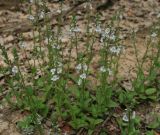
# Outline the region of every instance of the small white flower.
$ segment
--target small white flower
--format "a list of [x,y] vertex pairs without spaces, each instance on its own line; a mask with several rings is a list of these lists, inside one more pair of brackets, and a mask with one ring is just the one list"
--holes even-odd
[[19,45],[21,48],[25,48],[26,47],[26,43],[24,42],[20,42]]
[[46,16],[45,15],[44,11],[41,11],[39,15],[39,18],[42,19]]
[[109,29],[111,28],[106,28],[105,31],[106,34],[109,34],[111,30]]
[[136,112],[134,110],[132,114],[132,119],[135,119],[136,115]]
[[52,75],[54,76],[50,79],[55,82],[56,81],[60,78],[59,77],[58,75]]
[[101,68],[100,66],[100,71],[104,73],[105,72],[107,71],[105,67],[103,65]]
[[87,71],[88,67],[85,63],[83,66],[83,70]]
[[53,74],[51,75],[54,75],[56,71],[55,67],[54,69],[52,69],[49,71]]
[[34,127],[32,126],[30,126],[22,129],[24,130],[22,132],[27,135],[32,135],[34,130]]
[[34,21],[35,17],[33,15],[29,15],[28,18],[30,21]]
[[29,0],[30,4],[31,3],[35,2],[33,0]]
[[76,70],[79,71],[82,69],[82,64],[78,64],[76,67]]
[[43,121],[43,117],[41,115],[37,114],[37,124],[39,124],[40,126],[42,119]]
[[111,46],[113,47],[109,47],[111,48],[109,49],[111,53],[114,53],[118,55],[121,51],[122,49],[122,47]]
[[71,30],[71,31],[76,33],[81,32],[81,29],[77,27],[76,27]]
[[93,8],[92,4],[90,2],[89,7],[89,9],[92,10]]
[[95,30],[95,32],[100,33],[102,33],[102,30],[100,26],[98,25]]
[[114,34],[111,34],[109,38],[111,38],[109,39],[115,41],[116,37]]
[[57,68],[57,74],[61,74],[62,72],[62,68]]
[[107,68],[107,70],[110,76],[111,75],[113,74],[113,73],[111,69],[109,68]]
[[86,79],[86,73],[84,73],[80,75],[81,80],[82,79]]
[[123,115],[123,116],[122,120],[126,122],[130,121],[129,120],[129,119],[126,113]]
[[79,79],[78,82],[79,87],[82,83],[82,79]]
[[158,13],[157,18],[160,18],[160,13]]
[[60,62],[58,62],[58,67],[62,67],[64,65]]
[[60,15],[61,11],[60,8],[59,10],[58,8],[57,13],[59,13]]
[[53,43],[52,48],[57,49],[59,50],[60,48],[60,46],[55,44],[54,45]]
[[119,16],[120,21],[121,20],[123,19],[123,15],[121,13]]
[[152,39],[153,38],[157,37],[157,33],[153,32],[151,35]]
[[[122,120],[126,122],[129,122],[129,119],[127,113],[124,113]],[[136,115],[135,111],[133,111],[132,114],[131,119],[135,119]],[[128,110],[126,109],[125,109],[126,111]]]
[[18,73],[18,67],[17,66],[13,66],[12,71],[12,72],[15,76],[16,73]]

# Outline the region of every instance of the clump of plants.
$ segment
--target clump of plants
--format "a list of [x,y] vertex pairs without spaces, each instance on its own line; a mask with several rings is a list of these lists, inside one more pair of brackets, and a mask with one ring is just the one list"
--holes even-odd
[[[159,102],[159,88],[157,77],[159,73],[160,63],[160,42],[159,38],[160,32],[159,24],[155,24],[151,29],[151,33],[147,39],[146,50],[142,59],[139,59],[137,51],[138,51],[136,44],[136,33],[134,30],[130,36],[135,51],[135,55],[137,59],[137,74],[136,78],[132,83],[132,90],[122,89],[119,84],[120,78],[118,74],[119,70],[119,61],[123,53],[125,53],[125,47],[122,43],[123,39],[120,33],[117,22],[121,19],[119,14],[115,14],[111,20],[106,24],[102,24],[98,14],[92,19],[90,10],[87,11],[85,31],[84,33],[78,24],[76,15],[73,15],[71,19],[70,27],[65,34],[62,27],[63,21],[63,1],[60,8],[57,12],[59,15],[57,19],[58,23],[56,29],[52,29],[45,9],[47,8],[45,2],[41,1],[42,2],[35,2],[36,12],[35,14],[30,7],[28,19],[33,23],[33,45],[30,54],[27,54],[26,44],[23,39],[23,35],[19,34],[19,44],[12,49],[13,59],[9,57],[7,50],[4,45],[0,45],[1,53],[6,66],[1,68],[1,73],[6,74],[10,73],[5,79],[5,84],[7,85],[0,87],[2,92],[8,89],[8,93],[5,97],[6,101],[13,107],[28,112],[24,120],[19,122],[17,125],[25,134],[34,134],[35,131],[39,131],[40,134],[44,135],[44,123],[48,120],[50,120],[52,124],[51,134],[64,134],[60,126],[63,122],[76,132],[82,128],[89,134],[92,134],[97,126],[103,123],[106,118],[115,117],[114,109],[123,106],[124,112],[123,116],[116,118],[122,135],[136,135],[140,134],[141,119],[137,116],[136,117],[135,107],[144,102]],[[146,61],[150,62],[147,76],[144,73],[144,65]],[[97,61],[98,67],[94,70],[93,61],[96,56],[100,57]],[[69,40],[66,45],[62,40],[66,34]],[[98,41],[98,54],[95,55],[95,47]],[[85,37],[84,43],[82,46],[81,39],[84,35]],[[89,10],[90,4],[89,1],[87,5]],[[25,59],[21,59],[22,53]]]

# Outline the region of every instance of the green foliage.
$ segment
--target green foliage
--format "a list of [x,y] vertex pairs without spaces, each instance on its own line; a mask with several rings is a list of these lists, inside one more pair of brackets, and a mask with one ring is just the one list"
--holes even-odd
[[[121,135],[140,135],[140,119],[137,115],[134,119],[128,114],[141,103],[151,101],[159,101],[158,97],[160,94],[159,90],[160,88],[157,83],[157,78],[160,65],[160,50],[159,43],[156,47],[157,53],[149,57],[147,49],[141,61],[138,58],[137,49],[135,44],[136,40],[135,37],[137,33],[133,32],[132,35],[133,44],[137,61],[137,66],[136,70],[137,76],[132,82],[133,87],[130,90],[121,88],[119,84],[120,82],[118,71],[119,71],[119,60],[123,51],[123,48],[119,33],[119,27],[114,25],[116,21],[120,21],[117,15],[114,16],[110,24],[106,24],[104,29],[98,18],[95,20],[90,17],[90,13],[86,13],[88,17],[85,35],[86,39],[84,39],[85,45],[83,51],[79,49],[79,46],[81,38],[77,22],[76,16],[73,15],[70,26],[70,38],[67,48],[68,53],[66,57],[64,53],[66,44],[62,43],[63,31],[62,27],[63,20],[60,12],[58,19],[57,31],[52,31],[50,25],[46,21],[45,28],[41,28],[39,13],[32,17],[31,20],[38,33],[38,34],[33,33],[34,46],[31,55],[32,64],[28,57],[23,62],[19,54],[28,52],[25,48],[17,49],[15,46],[12,51],[13,57],[13,61],[9,57],[6,49],[2,44],[0,47],[3,59],[7,66],[0,69],[4,75],[9,72],[8,76],[4,79],[9,92],[5,96],[6,100],[13,106],[23,111],[27,111],[29,115],[17,124],[22,131],[29,133],[33,133],[36,128],[42,133],[42,127],[46,119],[51,119],[53,126],[56,122],[57,125],[63,121],[65,121],[75,130],[83,128],[91,135],[97,126],[103,123],[105,117],[114,116],[121,130]],[[120,118],[115,117],[114,109],[123,106],[128,109],[127,116],[130,119],[126,122]],[[156,120],[148,126],[148,127],[153,129],[159,127],[160,119],[158,116]],[[143,68],[148,56],[151,63],[148,70],[148,74],[146,75]],[[92,65],[94,58],[98,55],[98,62],[99,64],[98,68],[94,71]],[[94,45],[98,41],[101,45],[95,56],[94,52]],[[46,5],[42,6],[44,3],[40,5],[36,4],[37,11],[43,11]],[[95,22],[95,30],[90,29],[90,22]],[[149,41],[147,48],[149,48],[152,43]],[[0,86],[0,90],[3,94],[3,87]],[[152,135],[152,131],[147,133],[147,135]],[[48,16],[42,17],[44,21]],[[100,135],[107,134],[107,132],[103,133]],[[100,37],[100,43],[97,37]],[[74,55],[74,59],[73,61],[72,55]],[[73,68],[73,62],[75,67]],[[14,96],[14,102],[12,100]]]

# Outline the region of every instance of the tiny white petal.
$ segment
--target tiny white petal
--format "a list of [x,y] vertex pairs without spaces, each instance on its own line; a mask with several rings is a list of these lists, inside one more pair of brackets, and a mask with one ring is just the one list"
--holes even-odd
[[61,10],[59,9],[58,8],[57,13],[61,13]]
[[122,119],[124,120],[122,121],[128,122],[129,120],[127,114],[126,113],[124,114]]
[[88,67],[85,63],[83,66],[83,70],[87,71]]
[[110,33],[110,28],[106,28],[105,33],[108,34]]
[[153,38],[157,37],[157,32],[156,34],[155,32],[151,34],[152,39]]
[[101,67],[100,68],[101,73],[102,72],[106,72],[106,68],[103,66]]
[[79,79],[78,82],[79,87],[82,83],[82,79]]
[[158,13],[157,18],[160,18],[160,13]]
[[17,66],[13,66],[12,71],[12,72],[15,76],[16,73],[18,73],[18,67]]
[[58,67],[62,67],[64,65],[60,62],[58,62]]
[[111,40],[115,41],[116,37],[114,34],[111,34],[110,37]]
[[132,114],[132,119],[135,119],[136,115],[136,112],[134,110]]
[[45,15],[44,11],[41,11],[39,15],[39,18],[42,19],[46,16]]
[[109,67],[107,70],[110,76],[111,75],[113,74],[113,73],[111,69]]
[[79,71],[82,69],[82,64],[78,64],[76,67],[76,70]]
[[95,30],[95,32],[100,33],[102,33],[102,30],[100,26],[97,26]]
[[59,77],[58,75],[55,75],[50,79],[55,82],[56,81],[60,78]]
[[29,15],[28,18],[30,21],[34,21],[35,17],[33,15]]
[[80,75],[81,80],[82,79],[86,79],[86,73],[84,73]]
[[57,69],[51,69],[50,71],[52,74],[53,76],[55,74],[56,70]]
[[57,71],[58,74],[61,74],[62,72],[62,68],[58,68]]
[[81,29],[77,27],[73,28],[72,27],[71,31],[76,33],[81,32]]

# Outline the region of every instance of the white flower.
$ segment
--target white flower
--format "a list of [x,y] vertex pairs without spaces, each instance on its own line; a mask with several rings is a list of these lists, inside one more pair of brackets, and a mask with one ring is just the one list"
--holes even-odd
[[[124,113],[122,120],[126,122],[129,122],[129,119],[127,113]],[[136,115],[135,111],[133,111],[132,114],[131,119],[135,119]]]
[[83,66],[83,70],[87,71],[88,67],[85,63]]
[[114,34],[111,34],[109,38],[114,41],[115,41],[116,37]]
[[66,132],[64,132],[63,135],[68,135],[68,133]]
[[85,71],[87,71],[88,67],[86,64],[81,65],[83,64],[79,64],[76,66],[76,70],[79,71],[82,69]]
[[123,15],[121,13],[119,16],[120,21],[121,20],[123,19]]
[[160,18],[160,13],[158,13],[157,18]]
[[29,0],[30,4],[31,3],[35,2],[33,0]]
[[57,49],[59,50],[60,48],[60,46],[55,44],[54,45],[53,43],[52,48]]
[[132,114],[132,119],[135,119],[136,115],[136,112],[134,110]]
[[61,11],[60,8],[59,10],[58,8],[57,13],[59,13],[60,15]]
[[122,120],[126,122],[130,121],[129,120],[129,119],[126,113],[123,115],[123,116]]
[[64,65],[60,62],[58,62],[58,67],[62,67]]
[[113,73],[111,69],[109,68],[107,68],[107,70],[110,76],[111,75],[113,74]]
[[39,18],[42,19],[46,16],[45,15],[44,11],[41,11],[39,15]]
[[61,74],[62,72],[62,68],[57,68],[57,74]]
[[98,25],[95,30],[95,32],[100,33],[102,33],[102,30],[100,26]]
[[20,42],[19,45],[21,48],[25,48],[26,47],[26,43],[24,42]]
[[82,69],[82,64],[78,64],[76,67],[76,70],[79,71]]
[[53,74],[51,75],[54,75],[56,71],[55,67],[54,69],[52,69],[49,71]]
[[113,53],[117,54],[117,55],[121,52],[122,48],[123,47],[119,47],[114,46],[110,47],[110,52]]
[[76,33],[81,32],[81,29],[77,27],[74,28],[73,29],[72,27],[71,32],[75,32]]
[[37,124],[41,124],[41,122],[43,119],[43,117],[41,115],[37,114]]
[[32,135],[34,130],[34,127],[32,126],[27,127],[23,128],[23,133],[27,135]]
[[52,75],[54,76],[50,79],[55,82],[56,81],[60,78],[59,77],[58,75]]
[[152,39],[153,38],[157,37],[157,33],[153,32],[151,35]]
[[103,66],[101,67],[100,68],[100,72],[104,73],[104,72],[108,71],[109,75],[112,75],[112,70],[108,68],[107,69]]
[[12,71],[12,72],[15,76],[16,73],[18,73],[18,67],[17,66],[13,66]]
[[82,83],[82,79],[79,79],[78,82],[79,87]]
[[105,71],[106,73],[106,69],[103,65],[101,68],[100,66],[100,71],[104,73]]
[[80,75],[81,80],[82,79],[86,79],[86,73],[84,73]]
[[29,15],[28,18],[30,21],[34,21],[35,17],[33,15]]
[[109,34],[111,30],[109,29],[111,28],[106,28],[105,31],[106,34]]

